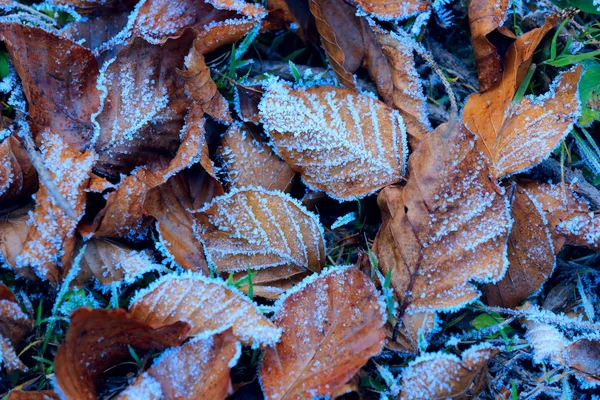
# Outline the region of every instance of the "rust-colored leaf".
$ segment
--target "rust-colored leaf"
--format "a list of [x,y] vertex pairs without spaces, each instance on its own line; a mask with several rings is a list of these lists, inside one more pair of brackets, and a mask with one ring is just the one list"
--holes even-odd
[[28,391],[14,390],[9,393],[7,400],[60,400],[60,397],[55,392],[51,390],[35,391]]
[[190,400],[199,399],[224,400],[231,385],[229,373],[231,368],[236,364],[241,352],[241,347],[233,334],[229,330],[224,333],[190,342],[180,347],[166,350],[160,357],[155,360],[153,366],[136,380],[133,386],[148,387],[157,381],[159,385],[165,400]]
[[26,151],[22,145],[20,140],[13,134],[4,140],[0,145],[0,200],[7,200],[14,199],[21,196],[26,196],[31,194],[37,190],[37,174]]
[[486,0],[471,0],[469,3],[468,12],[471,35],[471,41],[478,69],[480,91],[483,93],[495,85],[501,76],[502,64],[500,56],[497,52],[496,47],[489,40],[487,36],[504,23],[509,0],[500,0],[499,2]]
[[64,142],[59,134],[43,134],[43,157],[50,176],[60,193],[77,216],[77,220],[70,218],[56,202],[43,183],[40,183],[40,190],[35,194],[36,204],[30,222],[30,226],[26,240],[19,254],[16,258],[16,268],[23,268],[30,267],[39,276],[55,282],[61,277],[60,265],[64,265],[71,257],[75,244],[75,231],[78,221],[84,213],[86,196],[84,191],[88,184],[92,167],[96,157],[93,151],[79,152],[70,147]]
[[250,127],[237,123],[232,125],[225,134],[217,154],[222,161],[223,169],[227,176],[226,183],[229,188],[239,188],[244,186],[261,187],[267,190],[277,190],[288,192],[294,182],[295,172],[283,161],[254,133]]
[[272,345],[278,341],[281,334],[280,329],[262,315],[256,306],[243,295],[227,285],[220,279],[211,279],[199,274],[188,273],[181,275],[167,275],[154,283],[148,288],[137,292],[131,303],[130,312],[134,319],[144,322],[155,328],[178,321],[185,321],[192,327],[187,336],[193,337],[208,332],[222,332],[232,327],[233,333],[241,342],[255,347],[268,345]]
[[332,268],[322,275],[308,278],[279,302],[274,322],[284,330],[281,340],[276,346],[265,349],[265,355],[260,366],[260,377],[265,397],[269,399],[303,399],[329,396],[348,381],[369,359],[380,352],[384,342],[385,307],[372,282],[355,267],[345,268]]
[[0,356],[0,362],[9,373],[18,370],[23,371],[27,369],[17,356],[15,349],[33,326],[33,322],[21,309],[14,295],[6,285],[0,284]]
[[511,215],[514,220],[508,240],[508,256],[509,266],[503,279],[496,283],[485,285],[485,299],[487,304],[508,307],[515,307],[524,301],[527,297],[540,289],[542,285],[551,275],[555,265],[555,252],[545,213],[535,195],[527,190],[526,186],[517,185],[511,196]]
[[2,23],[0,27],[0,35],[6,46],[23,85],[23,89],[28,105],[28,110],[33,136],[39,144],[43,132],[59,133],[65,143],[82,152],[89,147],[90,140],[93,136],[93,125],[89,117],[98,109],[100,100],[96,82],[98,75],[97,61],[91,51],[65,38],[60,37],[40,28],[14,23]]
[[275,272],[279,279],[312,271],[319,272],[324,264],[324,240],[321,226],[316,216],[309,212],[295,200],[281,192],[269,192],[259,188],[241,188],[216,198],[197,213],[196,234],[204,245],[208,260],[214,264],[218,272],[239,272],[251,269],[257,270],[256,281],[260,282],[263,275],[270,276]]
[[384,20],[394,20],[407,18],[419,12],[424,11],[428,8],[428,3],[423,0],[352,0],[365,11],[372,14],[378,18]]
[[474,383],[481,377],[486,378],[488,361],[499,353],[499,349],[484,343],[483,345],[474,346],[465,351],[460,359],[454,355],[441,352],[422,355],[410,363],[402,375],[402,391],[399,399],[405,400],[461,398],[466,395],[477,396],[481,390],[474,392],[470,390],[478,385]]
[[506,240],[510,226],[510,217],[504,197],[496,192],[496,187],[488,180],[488,171],[483,158],[474,148],[474,136],[458,123],[453,126],[448,124],[442,125],[425,136],[409,159],[409,178],[406,187],[391,186],[383,189],[378,198],[383,223],[378,233],[373,247],[385,276],[391,270],[391,283],[400,306],[400,314],[405,310],[411,313],[420,311],[453,310],[477,298],[480,294],[470,281],[497,282],[503,275],[507,267],[506,254]]
[[334,198],[348,200],[367,195],[403,178],[407,153],[406,130],[401,116],[383,103],[365,95],[358,94],[348,89],[320,86],[303,89],[293,89],[278,81],[273,81],[268,86],[259,106],[261,120],[270,136],[277,153],[296,171],[302,174],[303,181],[311,188],[324,191]]
[[146,324],[135,319],[125,311],[121,309],[102,310],[98,309],[80,308],[72,314],[66,338],[57,351],[55,362],[55,375],[57,384],[64,395],[69,399],[97,399],[97,386],[103,372],[109,367],[131,358],[129,347],[133,348],[139,354],[145,354],[151,351],[159,350],[180,345],[185,339],[189,330],[189,325],[183,322],[178,322],[155,329]]

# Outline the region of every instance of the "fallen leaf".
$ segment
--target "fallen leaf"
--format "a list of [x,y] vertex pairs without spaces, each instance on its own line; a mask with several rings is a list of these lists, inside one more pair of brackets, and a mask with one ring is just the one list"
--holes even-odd
[[369,359],[381,351],[384,341],[385,306],[371,281],[356,268],[333,267],[323,274],[309,277],[279,301],[273,321],[283,329],[282,339],[275,346],[264,350],[264,357],[260,366],[260,379],[266,399],[303,399],[329,396],[348,381]]
[[240,188],[216,198],[195,214],[196,220],[195,233],[203,243],[208,261],[214,264],[218,273],[247,271],[251,269],[257,270],[259,276],[255,277],[259,282],[261,274],[272,275],[274,267],[280,267],[279,271],[283,270],[284,274],[281,278],[312,271],[319,272],[325,263],[324,250],[324,241],[321,224],[316,216],[308,211],[295,200],[281,192],[273,191],[269,192],[259,188]]
[[496,192],[496,187],[488,180],[488,171],[483,158],[475,149],[474,136],[458,123],[454,125],[443,124],[425,136],[409,159],[410,176],[405,187],[389,186],[379,194],[378,202],[382,215],[383,223],[377,235],[373,248],[384,276],[391,271],[391,285],[400,305],[399,313],[442,310],[454,310],[479,297],[480,293],[470,281],[495,282],[502,277],[507,267],[506,252],[506,240],[511,223],[508,206],[503,196]]
[[50,176],[62,196],[77,216],[77,220],[72,219],[63,211],[41,181],[39,191],[35,194],[36,205],[31,216],[27,238],[16,260],[16,268],[32,268],[38,276],[56,282],[61,276],[60,266],[65,264],[71,257],[75,243],[75,232],[78,221],[83,215],[85,207],[86,195],[84,191],[88,184],[92,167],[97,157],[92,150],[81,153],[68,146],[59,134],[43,134],[42,155]]
[[[179,347],[166,350],[160,357],[155,360],[153,366],[140,377],[133,385],[148,386],[153,382],[158,382],[165,400],[177,399],[182,400],[205,399],[224,400],[231,384],[230,379],[230,369],[235,366],[241,353],[241,346],[229,330],[222,333],[190,342]],[[151,383],[146,383],[149,379]]]
[[388,20],[405,19],[429,8],[428,3],[423,0],[353,0],[363,11],[372,14],[376,17],[382,20]]
[[277,190],[289,192],[294,181],[295,172],[271,150],[269,146],[260,140],[250,127],[235,122],[224,135],[220,147],[216,152],[221,161],[223,170],[226,174],[226,183],[229,188],[239,188],[244,186],[261,187],[267,190]]
[[136,380],[121,392],[113,399],[118,400],[136,400],[140,399],[149,400],[164,400],[164,397],[160,383],[145,372],[137,376]]
[[19,359],[15,351],[15,349],[20,343],[33,326],[33,321],[21,310],[20,306],[11,290],[1,283],[0,286],[0,362],[8,372],[13,372],[17,370],[25,371],[27,368]]
[[35,391],[30,391],[12,390],[9,394],[7,400],[60,400],[60,398],[55,392],[51,390]]
[[203,244],[197,240],[195,233],[193,232],[194,218],[191,211],[200,208],[206,203],[210,202],[213,198],[225,194],[221,184],[202,168],[195,168],[188,170],[184,170],[172,177],[165,183],[149,191],[144,202],[144,212],[154,217],[157,222],[157,229],[159,236],[160,249],[165,257],[173,261],[179,266],[187,270],[201,272],[205,275],[210,275],[210,271],[207,263]]
[[109,7],[113,4],[115,0],[53,0],[54,4],[73,7],[77,12],[83,15],[88,15],[100,9],[100,8]]
[[37,174],[26,151],[18,138],[13,134],[0,143],[0,200],[5,201],[32,194],[37,190]]
[[397,109],[404,120],[407,132],[416,138],[420,138],[426,133],[432,130],[428,117],[426,106],[426,99],[423,93],[423,89],[420,77],[416,69],[412,47],[398,35],[392,32],[387,32],[380,29],[374,29],[378,43],[381,45],[383,53],[387,59],[391,68],[391,80],[393,85],[391,100],[385,102]]
[[320,86],[303,89],[292,89],[279,81],[272,81],[267,85],[267,89],[259,105],[260,117],[278,154],[296,171],[302,174],[303,181],[312,189],[324,191],[332,197],[342,200],[349,200],[364,196],[400,180],[404,174],[405,159],[408,153],[405,127],[401,116],[383,103],[365,95],[358,94],[348,89]]
[[39,279],[34,270],[30,266],[17,266],[17,257],[21,252],[24,245],[27,239],[29,228],[28,223],[30,219],[29,213],[31,208],[26,207],[12,212],[0,219],[0,252],[2,256],[2,260],[11,267],[20,275],[29,279],[34,280]]
[[234,335],[243,343],[254,347],[274,345],[279,339],[282,331],[261,314],[257,307],[243,295],[231,287],[227,286],[222,280],[208,278],[199,274],[187,273],[180,275],[167,275],[153,283],[150,287],[137,292],[131,302],[130,311],[133,318],[155,328],[178,321],[184,321],[190,324],[191,328],[187,337],[197,336],[207,332],[214,333],[219,333],[231,328]]
[[481,378],[486,379],[488,362],[501,350],[486,343],[474,346],[463,352],[462,358],[442,352],[425,354],[410,362],[402,376],[402,391],[399,399],[406,400],[462,398],[468,393],[473,397],[479,394],[480,390],[473,393],[470,389],[475,386],[474,382]]
[[65,340],[58,349],[55,359],[55,375],[57,386],[65,397],[69,399],[97,399],[97,384],[106,369],[131,357],[129,348],[133,348],[138,354],[144,354],[150,352],[180,345],[185,339],[189,330],[189,325],[184,322],[178,322],[155,329],[144,323],[136,320],[124,310],[120,309],[103,310],[99,309],[80,308],[71,314],[70,323]]
[[470,0],[468,10],[469,23],[471,34],[471,41],[478,70],[480,92],[485,92],[496,84],[502,73],[502,65],[501,58],[497,51],[495,45],[490,42],[487,36],[503,24],[509,2],[508,0],[501,0],[498,2],[494,2],[487,0]]
[[39,143],[43,132],[59,133],[64,142],[81,152],[88,149],[94,130],[90,117],[97,110],[100,103],[99,91],[96,87],[96,79],[98,75],[97,61],[91,51],[67,39],[55,35],[40,28],[14,23],[2,23],[0,27],[0,37],[4,42],[17,72],[21,80],[28,107],[29,118],[34,139]]
[[555,251],[545,212],[537,199],[525,186],[517,185],[511,197],[511,214],[513,223],[508,240],[508,256],[509,266],[503,279],[496,283],[485,285],[484,297],[486,304],[507,307],[514,307],[520,304],[528,297],[539,290],[544,282],[551,276],[555,266]]

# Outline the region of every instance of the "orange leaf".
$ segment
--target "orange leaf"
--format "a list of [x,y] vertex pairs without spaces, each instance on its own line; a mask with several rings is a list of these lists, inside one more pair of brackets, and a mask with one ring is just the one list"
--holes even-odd
[[352,0],[356,3],[366,12],[373,14],[379,19],[386,20],[405,19],[419,12],[424,11],[428,8],[428,3],[423,0]]
[[137,292],[131,303],[130,312],[133,318],[143,322],[155,328],[178,321],[184,321],[190,324],[191,328],[187,337],[197,336],[204,333],[219,333],[231,328],[234,334],[242,343],[256,347],[275,344],[279,339],[281,331],[262,315],[256,306],[243,295],[227,285],[219,279],[210,279],[199,274],[188,273],[181,275],[167,275],[153,283],[150,287]]
[[294,90],[276,80],[270,82],[259,106],[261,120],[270,136],[277,153],[296,171],[301,173],[304,182],[313,189],[325,191],[332,197],[343,200],[349,200],[364,196],[400,180],[404,174],[405,160],[408,153],[405,127],[401,116],[383,103],[365,95],[358,94],[348,89],[320,86]]
[[97,385],[103,372],[109,367],[117,364],[130,358],[129,346],[141,355],[150,352],[180,345],[184,341],[189,330],[189,325],[183,322],[178,322],[155,329],[144,323],[137,321],[129,314],[121,309],[102,310],[98,309],[81,308],[73,312],[65,340],[58,349],[55,360],[55,374],[57,385],[67,399],[97,399]]
[[444,124],[425,136],[409,159],[409,178],[406,187],[391,186],[383,189],[378,198],[383,221],[373,247],[385,276],[391,270],[391,283],[400,304],[400,314],[405,310],[410,313],[422,311],[453,310],[479,297],[480,293],[469,281],[489,282],[498,281],[503,275],[507,267],[506,252],[506,238],[511,224],[507,205],[503,196],[496,192],[497,188],[490,182],[484,160],[474,148],[474,136],[459,124],[452,125]]
[[281,340],[276,346],[264,350],[265,355],[260,366],[260,377],[265,397],[269,399],[306,399],[331,395],[344,384],[373,356],[379,354],[384,342],[385,306],[371,281],[355,267],[345,268],[334,267],[321,275],[315,275],[305,280],[279,302],[274,322],[284,330]]
[[[487,374],[487,365],[490,359],[499,353],[499,349],[485,343],[481,345],[474,346],[463,352],[461,360],[454,355],[441,352],[422,355],[410,363],[403,373],[402,378],[402,392],[398,400],[442,399],[451,398],[462,398],[478,378],[485,378]],[[476,396],[481,390],[471,394]]]

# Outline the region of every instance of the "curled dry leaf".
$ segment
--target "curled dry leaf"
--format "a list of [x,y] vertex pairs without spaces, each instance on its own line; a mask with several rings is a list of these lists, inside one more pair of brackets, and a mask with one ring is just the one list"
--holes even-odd
[[323,231],[318,218],[293,199],[281,192],[271,192],[258,188],[241,188],[216,198],[197,213],[195,230],[198,237],[203,243],[208,261],[215,265],[217,272],[240,272],[255,268],[258,274],[252,279],[259,284],[313,272],[319,272],[325,263]]
[[404,19],[416,14],[427,9],[429,4],[423,0],[352,0],[363,10],[382,20],[389,20]]
[[296,173],[270,149],[249,127],[235,122],[228,130],[223,137],[221,145],[217,152],[217,156],[221,158],[223,171],[227,174],[226,183],[231,188],[238,188],[244,186],[261,187],[267,190],[279,190],[289,193]]
[[4,140],[0,145],[0,200],[10,200],[22,196],[26,196],[31,194],[37,190],[37,174],[26,151],[17,137],[13,134]]
[[[58,266],[64,265],[70,260],[75,244],[75,231],[78,221],[70,218],[56,202],[42,182],[39,191],[35,194],[36,205],[31,218],[27,238],[19,254],[16,258],[16,268],[22,268],[31,267],[39,277],[43,277],[55,283],[62,276]],[[96,158],[94,151],[79,152],[70,147],[64,142],[59,134],[44,134],[42,151],[44,162],[48,169],[51,178],[65,200],[80,220],[84,212],[86,198],[85,189],[88,184],[91,170]]]
[[24,371],[28,368],[20,361],[16,353],[15,349],[33,326],[33,321],[21,310],[20,306],[11,290],[3,284],[0,284],[0,363],[9,373],[18,370]]
[[140,355],[150,352],[180,345],[185,339],[189,330],[189,325],[183,322],[178,322],[155,329],[146,324],[135,319],[125,311],[121,309],[102,310],[98,309],[80,308],[71,315],[70,323],[65,340],[58,349],[55,360],[55,374],[57,386],[65,397],[69,399],[97,399],[97,386],[103,372],[109,367],[131,358],[129,348],[134,349]]
[[481,93],[486,91],[496,84],[497,80],[501,77],[502,65],[501,59],[495,46],[489,40],[487,35],[491,33],[504,23],[509,0],[494,1],[484,0],[472,0],[469,2],[468,13],[471,35],[471,40],[478,71],[480,89]]
[[509,266],[503,279],[496,283],[486,285],[484,298],[487,304],[508,307],[514,307],[520,304],[528,297],[539,290],[544,282],[550,277],[555,265],[555,251],[545,212],[534,194],[529,192],[526,186],[517,185],[511,195],[511,215],[514,220],[508,240],[508,256]]
[[[229,330],[219,334],[189,342],[181,347],[166,350],[161,356],[154,361],[153,366],[138,378],[132,386],[151,388],[157,381],[164,400],[186,400],[201,399],[224,400],[231,385],[230,374],[230,369],[235,366],[241,353],[241,346],[234,335]],[[127,397],[132,400],[135,397]]]
[[42,132],[59,133],[63,141],[81,152],[88,148],[89,142],[93,135],[93,127],[90,117],[99,107],[99,92],[96,87],[96,79],[98,75],[97,61],[91,51],[65,38],[60,37],[42,29],[16,23],[2,23],[0,27],[0,37],[4,42],[22,83],[25,96],[27,100],[29,117],[34,138],[39,144]]
[[442,125],[424,137],[409,160],[410,175],[406,187],[389,186],[379,194],[378,201],[382,214],[383,223],[377,235],[373,248],[384,276],[391,270],[391,284],[400,305],[400,315],[405,310],[411,313],[422,311],[453,310],[475,299],[481,294],[469,281],[495,282],[502,277],[507,267],[506,252],[506,240],[511,223],[507,204],[503,196],[497,193],[495,185],[488,179],[488,170],[483,159],[474,147],[474,136],[458,123],[453,126],[448,124]]
[[393,86],[391,97],[391,101],[385,102],[397,109],[403,118],[406,125],[406,129],[408,133],[417,138],[421,137],[426,133],[432,130],[428,117],[426,106],[426,99],[423,93],[422,83],[416,68],[413,53],[413,48],[406,41],[396,34],[392,32],[387,32],[380,29],[374,29],[379,44],[381,45],[383,53],[387,59],[391,68],[391,78]]
[[330,196],[342,200],[349,200],[364,196],[403,178],[407,153],[406,130],[401,116],[383,103],[365,95],[358,94],[348,89],[320,86],[301,89],[292,89],[278,80],[270,82],[259,106],[260,118],[271,138],[276,151],[294,170],[302,174],[303,181],[313,189],[327,192]]
[[165,257],[171,260],[184,269],[201,272],[205,275],[210,275],[209,269],[204,251],[203,245],[197,238],[193,231],[194,219],[191,211],[200,208],[215,197],[225,194],[222,185],[205,170],[198,166],[178,173],[163,184],[149,191],[144,203],[144,212],[156,218],[159,237],[160,249]]
[[280,301],[274,320],[275,324],[283,329],[282,340],[273,347],[267,348],[260,366],[260,377],[265,397],[269,399],[302,399],[329,396],[348,381],[369,359],[380,352],[384,342],[385,306],[371,281],[356,268],[335,267],[320,276],[315,275],[307,279]]
[[473,396],[477,396],[483,387],[477,384],[478,380],[487,378],[487,365],[490,359],[499,353],[499,349],[484,343],[483,345],[474,346],[463,352],[462,359],[452,354],[441,353],[434,353],[422,355],[410,363],[402,375],[402,391],[399,399],[405,400],[462,398],[468,393]]
[[137,292],[131,303],[130,312],[133,318],[151,326],[155,328],[178,321],[184,321],[190,324],[189,337],[197,336],[207,332],[211,333],[222,332],[232,327],[233,333],[242,343],[256,347],[274,345],[280,338],[281,330],[260,313],[255,304],[248,300],[245,296],[218,279],[211,279],[198,274],[189,273],[181,275],[167,275],[155,282],[148,288]]

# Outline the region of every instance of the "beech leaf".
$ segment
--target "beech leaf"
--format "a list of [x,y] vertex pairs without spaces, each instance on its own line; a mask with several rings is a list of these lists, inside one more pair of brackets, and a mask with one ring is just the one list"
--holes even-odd
[[372,14],[378,18],[384,20],[389,20],[404,19],[416,14],[427,9],[429,7],[427,2],[422,0],[410,0],[406,1],[402,0],[352,0],[359,5],[361,9],[368,13]]

